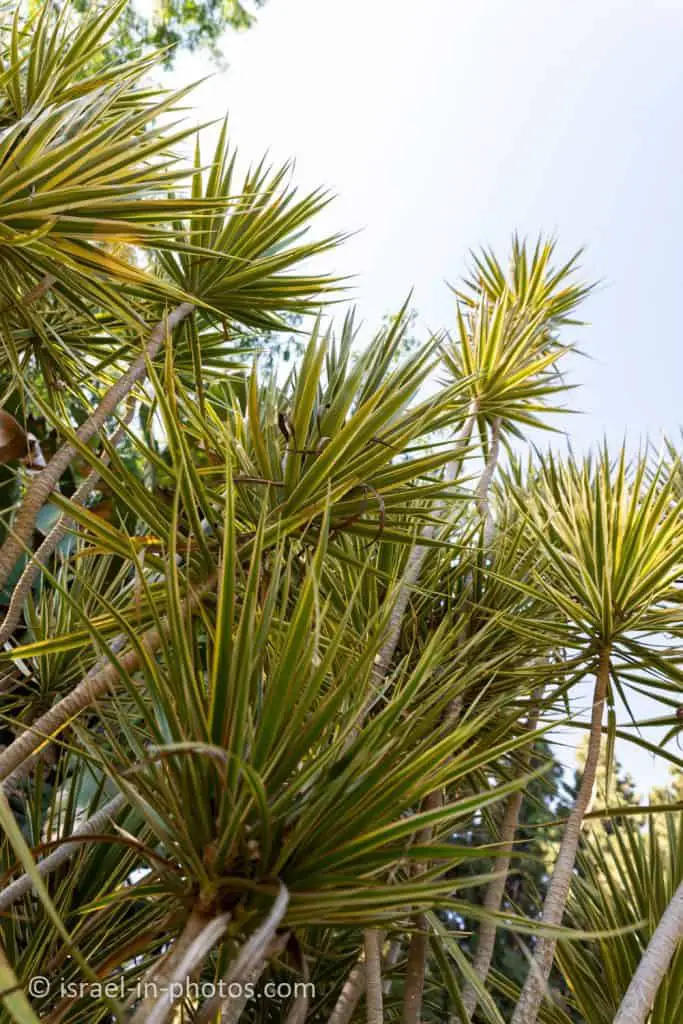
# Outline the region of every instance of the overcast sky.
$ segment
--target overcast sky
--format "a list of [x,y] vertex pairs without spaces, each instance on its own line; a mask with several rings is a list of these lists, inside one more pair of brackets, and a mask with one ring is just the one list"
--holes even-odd
[[[267,148],[276,162],[296,159],[296,179],[304,187],[327,186],[338,195],[318,229],[359,232],[327,261],[335,272],[356,274],[355,295],[362,318],[373,327],[386,312],[396,309],[412,286],[421,324],[434,330],[453,324],[453,305],[444,280],[456,281],[465,269],[468,249],[487,243],[504,254],[513,230],[529,236],[553,232],[563,255],[584,246],[583,275],[602,284],[584,308],[589,324],[576,338],[590,358],[572,362],[573,381],[582,385],[571,400],[584,414],[564,421],[576,447],[585,448],[604,434],[617,444],[625,434],[634,446],[646,435],[678,437],[683,373],[681,326],[683,210],[682,196],[683,0],[421,0],[268,0],[253,31],[224,40],[229,68],[201,86],[195,96],[201,119],[230,114],[233,139],[245,155],[258,158]],[[619,751],[642,788],[667,774],[648,755]],[[206,55],[180,58],[171,78],[175,85],[211,71]]]

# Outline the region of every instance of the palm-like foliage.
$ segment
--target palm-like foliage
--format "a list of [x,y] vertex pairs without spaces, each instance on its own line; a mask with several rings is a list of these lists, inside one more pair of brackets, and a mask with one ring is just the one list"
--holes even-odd
[[567,387],[559,373],[559,361],[573,346],[560,343],[558,331],[563,327],[578,324],[570,316],[591,289],[574,280],[578,254],[559,269],[552,265],[555,243],[539,241],[532,252],[515,237],[513,241],[509,270],[505,271],[492,253],[486,251],[474,256],[472,273],[461,289],[454,289],[458,302],[457,335],[442,348],[445,368],[457,378],[471,377],[471,399],[481,424],[499,419],[505,429],[520,436],[520,425],[548,428],[549,424],[541,415],[553,411],[553,398],[567,392]]
[[586,644],[607,645],[633,663],[649,656],[648,636],[678,628],[675,586],[680,574],[681,502],[672,472],[661,463],[651,473],[648,459],[638,458],[631,467],[623,450],[614,461],[604,447],[597,459],[577,464],[573,459],[560,463],[551,456],[540,464],[530,500],[528,490],[516,492],[535,538],[547,561],[541,561],[536,575],[548,601],[553,603],[562,622],[562,640],[567,647],[586,650]]
[[[461,818],[520,784],[514,777],[498,788],[471,789],[434,813],[405,817],[435,787],[452,788],[462,773],[485,779],[484,767],[529,741],[523,732],[514,740],[516,709],[500,692],[481,712],[475,707],[454,736],[442,713],[457,690],[478,685],[510,652],[491,643],[486,657],[469,665],[469,649],[451,650],[456,631],[446,615],[385,707],[358,729],[386,610],[379,602],[368,615],[364,574],[341,596],[358,562],[340,539],[379,533],[398,543],[411,539],[404,526],[391,527],[397,502],[416,501],[422,490],[438,498],[442,487],[418,481],[444,463],[444,454],[394,459],[430,426],[458,415],[454,389],[404,411],[428,368],[432,344],[367,396],[378,362],[401,341],[396,329],[344,370],[332,357],[330,377],[322,376],[323,342],[315,332],[286,407],[291,428],[283,432],[267,393],[259,401],[258,378],[252,372],[246,411],[228,388],[217,406],[209,395],[202,420],[167,360],[163,380],[150,371],[168,445],[163,460],[136,436],[130,441],[163,477],[165,501],[154,500],[142,481],[131,478],[114,450],[110,467],[99,466],[103,483],[128,516],[126,529],[60,497],[55,499],[80,526],[81,547],[41,599],[41,608],[27,620],[36,639],[19,647],[13,656],[30,665],[40,693],[65,691],[70,714],[62,724],[74,728],[74,683],[99,650],[120,633],[134,652],[156,630],[158,656],[116,663],[121,695],[94,708],[91,689],[79,706],[97,714],[75,727],[78,744],[95,778],[115,780],[139,815],[138,825],[125,827],[139,839],[140,866],[153,870],[136,885],[139,898],[151,900],[149,926],[135,916],[137,957],[144,957],[139,934],[148,936],[150,965],[162,939],[180,929],[193,903],[214,914],[244,903],[245,883],[255,902],[242,922],[247,930],[279,877],[291,898],[284,923],[294,928],[401,920],[406,910],[441,902],[461,910],[453,874],[463,853],[439,840]],[[435,865],[424,878],[415,878],[408,866],[426,853],[412,838],[427,821],[434,832],[428,852]],[[346,460],[327,459],[315,404],[327,413]],[[199,585],[205,595],[188,621],[184,596]],[[206,810],[189,832],[181,808],[192,805]],[[111,905],[138,899],[127,885]],[[131,939],[125,930],[118,967],[124,963]],[[9,772],[15,744],[4,755],[3,772]],[[292,450],[296,433],[304,437],[304,451]],[[404,755],[395,739],[399,727],[405,743]],[[61,730],[52,725],[48,731],[61,743]],[[135,979],[143,959],[130,966]]]
[[[624,683],[634,669],[656,669],[666,680],[653,679],[652,687],[677,687],[677,669],[656,653],[656,637],[663,633],[675,638],[681,629],[677,586],[683,572],[683,515],[671,476],[658,467],[647,481],[647,462],[641,458],[629,473],[624,452],[614,465],[605,447],[597,461],[578,466],[571,460],[561,465],[552,457],[542,463],[531,489],[515,489],[514,498],[542,552],[534,592],[543,594],[552,612],[545,621],[557,644],[569,650],[577,672],[593,671],[595,678],[588,756],[582,784],[567,825],[542,917],[548,925],[560,924],[569,889],[581,822],[591,796],[598,761],[605,702],[610,706],[608,738],[615,742],[614,692],[624,695]],[[553,961],[554,940],[541,939],[535,951],[536,970],[531,970],[516,1010],[514,1024],[535,1020]]]
[[[652,636],[680,632],[681,512],[677,470],[668,465],[535,460],[526,479],[515,465],[494,481],[501,446],[530,426],[548,426],[566,388],[560,373],[576,308],[587,292],[573,277],[574,261],[554,270],[552,244],[514,244],[507,272],[486,252],[457,296],[456,329],[405,352],[406,308],[361,351],[350,314],[338,331],[319,314],[287,381],[258,360],[258,336],[333,299],[342,285],[315,268],[338,239],[308,242],[302,234],[328,197],[295,195],[287,168],[272,172],[260,163],[239,182],[225,123],[210,161],[177,154],[196,127],[181,119],[184,96],[151,89],[144,79],[154,59],[113,64],[94,59],[121,7],[74,24],[46,6],[25,21],[19,13],[5,26],[0,86],[0,310],[2,395],[19,441],[5,452],[0,572],[3,588],[0,778],[2,782],[0,1020],[142,1021],[349,1021],[367,980],[367,1011],[393,1019],[464,1012],[472,985],[484,1020],[501,1021],[485,983],[489,964],[471,966],[445,922],[481,919],[480,943],[500,925],[528,934],[539,927],[500,903],[488,865],[494,856],[504,882],[510,866],[517,794],[548,769],[529,753],[580,676],[600,664],[601,698],[655,681],[663,697],[679,684],[678,656],[653,654]],[[227,1004],[187,982],[249,981],[312,979],[318,991]],[[28,430],[38,434],[48,465],[30,470]],[[468,900],[468,889],[493,882],[484,908]],[[37,973],[49,978],[49,992],[23,991]],[[498,835],[499,803],[508,797],[506,834]],[[547,921],[544,942],[557,938],[559,921]],[[115,980],[115,990],[77,988]],[[134,988],[154,979],[157,992]]]
[[[683,876],[683,828],[680,814],[668,814],[662,817],[649,816],[645,828],[631,818],[626,818],[601,841],[589,833],[577,860],[578,876],[574,882],[568,906],[568,916],[577,928],[597,931],[619,930],[621,934],[588,943],[559,943],[558,963],[567,981],[573,1001],[587,1024],[601,1024],[613,1021],[643,953]],[[683,1011],[680,977],[683,966],[683,950],[678,949],[657,994],[650,1018],[651,1024],[661,1024],[678,1019]],[[594,980],[599,973],[603,983],[597,988]]]
[[[91,380],[128,351],[120,343],[126,337],[135,352],[146,323],[160,317],[166,302],[189,300],[206,311],[188,330],[196,361],[200,337],[207,335],[206,363],[226,345],[217,344],[214,331],[233,344],[237,325],[273,324],[275,311],[305,311],[328,285],[316,275],[287,275],[284,271],[330,243],[299,243],[295,240],[324,201],[320,193],[295,202],[281,172],[270,177],[261,169],[233,192],[233,158],[229,156],[224,128],[204,188],[201,167],[188,165],[176,150],[197,128],[181,116],[181,104],[188,90],[173,94],[141,88],[141,81],[150,68],[150,59],[89,71],[91,55],[122,8],[119,2],[105,15],[93,17],[73,29],[64,15],[55,21],[46,4],[30,23],[13,20],[5,69],[0,81],[0,106],[4,127],[0,157],[1,232],[4,369],[19,384],[33,357],[50,362],[50,383]],[[85,330],[103,338],[84,367],[77,336]],[[44,293],[50,308],[50,326],[34,310]],[[160,258],[171,275],[154,273],[154,263]]]

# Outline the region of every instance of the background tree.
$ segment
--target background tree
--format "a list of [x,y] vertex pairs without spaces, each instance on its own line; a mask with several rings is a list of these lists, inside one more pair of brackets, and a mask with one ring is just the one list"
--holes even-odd
[[[258,9],[266,0],[250,0],[247,4],[236,0],[162,0],[155,5],[152,18],[144,16],[133,0],[124,5],[107,45],[107,56],[125,59],[143,55],[151,50],[164,51],[164,64],[169,67],[180,50],[194,51],[205,47],[217,62],[223,62],[221,40],[227,30],[242,31],[253,26]],[[99,8],[86,0],[69,0],[69,4],[81,17]],[[38,10],[42,4],[32,0],[31,8]]]
[[[559,826],[549,827],[550,823],[566,816],[576,791],[566,783],[563,770],[546,739],[541,738],[534,745],[533,754],[536,765],[548,765],[549,770],[526,786],[518,817],[511,867],[505,878],[505,886],[500,905],[502,911],[511,911],[532,920],[537,915],[547,892],[548,873],[556,855],[560,832]],[[499,926],[495,933],[495,941],[491,966],[491,991],[504,1019],[508,1018],[515,1006],[515,986],[518,993],[526,976],[528,961],[518,935]],[[474,849],[485,846],[500,836],[503,809],[498,807],[482,815],[478,826],[466,835],[455,834],[456,841],[470,843]],[[449,926],[457,925],[458,932],[463,935],[460,946],[473,959],[476,951],[478,922],[470,917],[459,921],[447,920]],[[492,867],[493,861],[474,860],[466,866],[473,875],[479,875]],[[470,899],[482,905],[486,897],[486,887],[479,887],[471,891]],[[554,991],[564,990],[563,977],[554,971],[550,984]],[[504,990],[495,984],[498,977],[511,981],[513,986]],[[437,976],[433,982],[439,987],[439,980]]]
[[[542,465],[534,500],[527,489],[518,492],[518,503],[549,563],[537,572],[538,584],[559,614],[558,626],[564,647],[577,652],[577,670],[593,672],[595,680],[587,758],[581,786],[567,824],[544,906],[543,921],[552,927],[561,923],[568,894],[584,815],[588,808],[597,771],[605,707],[624,693],[625,678],[620,676],[617,658],[626,666],[624,676],[631,670],[667,673],[667,657],[659,658],[654,638],[660,633],[675,638],[679,624],[671,608],[680,572],[682,510],[672,482],[662,462],[648,481],[648,460],[640,459],[629,474],[624,452],[614,464],[605,447],[598,460],[578,466],[571,460],[561,467],[552,457]],[[549,976],[554,953],[554,939],[541,937],[536,944],[533,963],[513,1017],[513,1024],[534,1024],[543,996],[543,984]],[[651,689],[656,693],[661,682],[652,674]],[[613,741],[615,721],[612,714],[610,736]],[[668,674],[676,678],[675,663]]]

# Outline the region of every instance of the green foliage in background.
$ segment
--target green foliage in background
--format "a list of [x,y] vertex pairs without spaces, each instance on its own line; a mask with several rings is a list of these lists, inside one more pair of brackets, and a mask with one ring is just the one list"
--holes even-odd
[[[236,0],[156,0],[151,17],[141,11],[135,2],[128,3],[117,19],[107,45],[107,53],[110,57],[127,58],[154,50],[163,51],[165,65],[170,67],[175,56],[183,50],[193,52],[199,49],[207,49],[218,63],[222,62],[224,57],[222,39],[228,31],[243,31],[252,27],[258,10],[266,0],[251,0],[246,4]],[[108,5],[93,3],[88,0],[68,0],[68,5],[80,16],[90,15],[97,9],[105,10]],[[32,9],[39,9],[42,5],[32,0]]]

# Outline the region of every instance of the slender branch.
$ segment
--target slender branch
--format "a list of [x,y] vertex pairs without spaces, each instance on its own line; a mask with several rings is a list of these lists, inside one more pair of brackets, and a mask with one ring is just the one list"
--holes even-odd
[[[118,794],[94,814],[72,833],[72,836],[81,838],[102,832],[125,806],[126,800],[124,794]],[[37,871],[43,877],[53,873],[70,860],[83,846],[82,841],[64,843],[36,864]],[[25,873],[0,891],[0,914],[33,889],[33,879]]]
[[367,929],[364,934],[366,986],[367,1024],[383,1024],[384,1019],[383,1008],[382,962],[381,954],[382,938],[382,932],[376,929]]
[[[55,454],[45,468],[35,475],[27,489],[9,535],[0,549],[0,588],[4,587],[17,560],[29,543],[38,513],[57,485],[62,475],[77,453],[77,448],[68,441]],[[142,352],[129,367],[105,393],[96,409],[76,431],[77,438],[83,443],[89,441],[100,429],[136,384],[146,376],[147,362],[156,356],[164,340],[178,323],[186,318],[195,308],[193,304],[185,302],[179,305],[154,327]]]
[[268,963],[268,959],[279,949],[281,944],[271,944],[262,959],[240,974],[240,994],[224,1002],[220,1017],[212,1020],[220,1020],[220,1024],[236,1024],[241,1018],[249,998],[249,994],[261,977]]
[[484,548],[488,547],[491,542],[493,534],[493,519],[490,511],[489,492],[494,473],[499,459],[502,419],[499,415],[492,421],[490,447],[487,459],[476,489],[475,496],[478,510],[484,524]]
[[[284,884],[280,883],[280,890],[266,919],[252,934],[242,948],[239,955],[224,977],[218,994],[207,1001],[195,1018],[196,1024],[208,1024],[216,1019],[219,1013],[224,1024],[233,1024],[238,1020],[247,1001],[249,989],[247,982],[258,980],[272,952],[272,944],[276,936],[276,932],[284,917],[289,903],[289,893]],[[233,999],[222,994],[236,982],[241,984],[242,997]]]
[[[484,904],[484,909],[498,912],[505,889],[509,870],[514,839],[516,832],[523,796],[522,792],[518,791],[509,797],[501,825],[500,842],[500,852],[494,861],[493,872],[500,875],[491,880],[487,888]],[[473,969],[482,985],[486,982],[494,951],[497,928],[496,922],[483,920],[481,924],[476,954],[473,964]],[[463,991],[462,998],[467,1020],[471,1020],[478,1003],[479,996],[472,982],[468,980]],[[460,1022],[460,1015],[455,1013],[451,1019],[453,1024]]]
[[[349,974],[338,998],[332,1013],[329,1018],[327,1024],[348,1024],[360,1000],[365,993],[367,978],[365,963],[365,959],[359,959]],[[383,958],[383,966],[385,970],[394,966],[401,952],[402,944],[398,939],[392,939],[389,944],[388,950]],[[390,988],[391,982],[384,977],[383,984],[383,991],[386,995]],[[384,933],[379,932],[380,949],[384,942]]]
[[409,944],[405,975],[403,1014],[403,1024],[421,1024],[422,1018],[422,1006],[424,990],[428,944],[428,923],[425,915],[421,914],[415,916],[413,923],[414,927]]
[[[484,902],[484,908],[491,913],[499,912],[510,868],[511,856],[523,800],[523,791],[519,790],[508,798],[504,816],[501,824],[499,850],[492,869],[495,876],[488,885]],[[477,949],[473,964],[474,973],[483,987],[487,979],[494,952],[497,927],[495,920],[482,920],[480,928]],[[478,994],[472,982],[468,981],[464,987],[462,999],[468,1021],[471,1020],[478,1003]],[[534,705],[527,719],[527,728],[530,732],[535,730],[538,718],[538,702],[542,696],[542,690],[533,694]],[[452,1024],[456,1024],[455,1016]]]
[[[54,705],[19,736],[0,754],[0,777],[4,790],[11,789],[25,772],[25,763],[47,739],[51,739],[85,708],[104,695],[117,683],[120,674],[119,665],[124,672],[131,674],[139,668],[141,659],[137,649],[132,647],[121,655],[118,664],[108,660],[101,659],[72,691]],[[165,620],[161,628],[151,627],[140,638],[139,645],[154,654],[170,626]],[[185,611],[193,609],[198,601],[215,587],[216,578],[214,575],[185,600]],[[117,643],[123,643],[122,639],[117,638]]]
[[[20,620],[24,603],[39,572],[45,565],[48,559],[73,523],[73,519],[64,513],[45,538],[22,573],[13,591],[6,615],[0,626],[0,645],[4,644],[13,634]],[[96,486],[100,478],[100,470],[95,466],[73,494],[71,500],[74,504],[83,505],[89,495]],[[125,428],[122,424],[111,438],[110,445],[116,446],[125,432]],[[110,460],[106,450],[102,455],[100,461],[105,467]],[[134,405],[125,421],[130,420],[134,411]]]
[[681,882],[663,915],[645,951],[627,990],[614,1020],[614,1024],[645,1024],[655,999],[659,987],[678,945],[683,939],[683,882]]
[[[419,546],[419,540],[410,554],[392,609],[384,641],[376,658],[371,677],[372,692],[362,718],[366,717],[374,701],[376,690],[380,687],[390,668],[399,638],[402,620],[412,591],[418,580],[427,554],[427,546]],[[352,969],[327,1024],[348,1024],[367,984],[367,973],[365,964],[359,961]],[[412,976],[407,996],[420,1014],[426,957],[426,944],[423,927],[417,927],[411,938],[407,968]],[[454,458],[447,465],[445,479],[450,483],[454,480],[475,426],[478,412],[478,402],[473,400],[466,419],[456,438]],[[486,499],[499,455],[499,440],[501,421],[498,417],[494,422],[494,429],[488,458],[475,492],[478,506],[481,512],[481,501]],[[459,716],[461,699],[457,697],[448,708],[448,720],[455,722]],[[439,531],[439,526],[424,526],[421,538],[433,539]],[[442,799],[439,791],[426,799]],[[400,947],[394,942],[396,956]],[[352,735],[351,740],[357,735],[357,729]]]
[[38,283],[35,287],[24,295],[14,303],[6,305],[0,309],[0,315],[10,311],[13,308],[25,308],[42,298],[53,286],[56,282],[57,278],[48,272]]
[[328,1024],[348,1024],[359,1002],[365,991],[367,979],[366,968],[364,960],[358,960],[350,972],[343,986],[334,1008],[328,1020]]
[[[298,994],[290,1008],[286,1018],[283,1024],[305,1024],[310,1008],[310,970],[306,956],[302,954],[300,963],[301,969],[301,974],[303,985],[302,991]],[[283,947],[287,939],[287,935],[278,937],[283,941]]]
[[[419,578],[429,547],[420,544],[420,539],[434,540],[441,528],[437,524],[424,526],[416,543],[409,555],[403,575],[396,594],[383,643],[376,657],[371,679],[372,687],[371,697],[366,712],[370,710],[375,693],[388,673],[399,640],[402,621],[412,592]],[[446,467],[445,482],[452,483],[456,476],[476,422],[477,404],[474,402],[461,429],[456,438],[453,458]]]
[[[609,680],[609,647],[605,647],[600,652],[595,685],[588,751],[583,777],[573,808],[566,822],[560,848],[543,909],[542,920],[545,925],[555,927],[561,924],[571,883],[583,819],[590,802],[595,781],[602,737],[602,721]],[[556,940],[548,937],[538,937],[532,962],[510,1024],[535,1024],[546,989],[554,958]]]
[[166,1024],[176,1002],[185,995],[185,982],[202,963],[212,948],[224,935],[230,920],[230,913],[211,917],[199,907],[194,907],[180,935],[175,941],[159,969],[144,987],[151,991],[142,1001],[130,1020],[131,1024]]
[[[414,928],[409,945],[405,976],[403,1015],[403,1024],[420,1024],[421,1020],[428,945],[428,923],[425,915],[419,914],[414,917]],[[443,806],[443,794],[440,788],[429,793],[423,803],[423,810],[427,811],[437,809]],[[433,830],[430,826],[417,831],[416,840],[417,845],[425,845],[432,841]],[[427,864],[416,867],[416,873],[427,868]]]
[[[44,759],[48,751],[53,746],[46,735],[34,753],[26,758],[2,783],[2,788],[6,795],[18,792],[21,782],[26,778],[30,776],[40,761]],[[112,655],[117,655],[124,649],[129,638],[126,634],[119,634],[107,645]],[[110,664],[108,656],[103,656],[90,671],[93,673]],[[24,721],[25,731],[29,732],[38,724],[39,719],[34,717],[29,721]]]
[[[375,659],[371,675],[371,691],[359,724],[352,732],[348,740],[349,746],[356,737],[374,702],[376,695],[390,669],[392,660],[399,640],[402,621],[413,589],[417,582],[427,553],[427,546],[419,546],[419,540],[411,551],[393,604],[383,643]],[[350,972],[327,1024],[348,1024],[360,999],[365,991],[368,983],[366,962],[359,961]],[[464,423],[456,438],[453,458],[446,466],[445,480],[450,483],[454,480],[475,426],[478,409],[477,401],[473,400]],[[440,529],[436,526],[425,526],[421,532],[421,538],[433,539]]]
[[[421,1024],[422,1008],[428,949],[428,924],[425,915],[416,915],[415,926],[409,945],[404,994],[403,1024]],[[491,442],[487,458],[475,491],[477,509],[484,522],[484,544],[488,545],[492,538],[493,526],[489,508],[488,494],[500,454],[500,433],[502,420],[497,416],[492,425]],[[446,719],[449,724],[455,724],[459,718],[462,700],[460,696],[450,702],[446,712]],[[443,798],[441,791],[437,790],[430,794],[425,801],[425,808],[430,809],[442,806]],[[418,842],[427,843],[431,841],[432,829],[425,829],[419,835]]]

